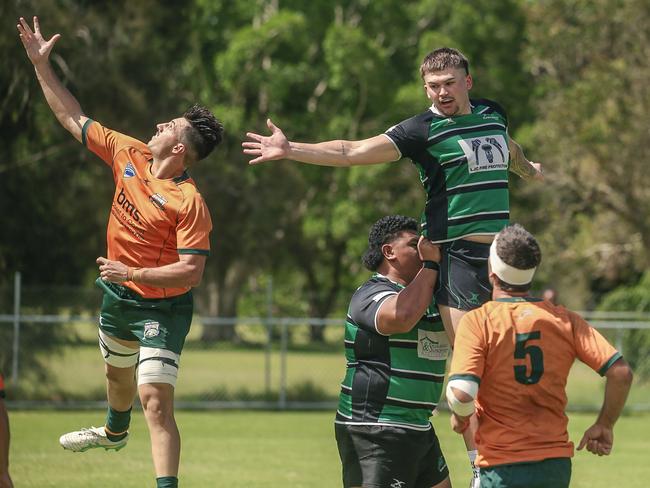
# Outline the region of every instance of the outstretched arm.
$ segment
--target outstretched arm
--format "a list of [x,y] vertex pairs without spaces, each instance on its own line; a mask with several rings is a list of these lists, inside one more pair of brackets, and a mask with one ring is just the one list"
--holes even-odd
[[[377,329],[380,333],[387,335],[408,332],[415,326],[425,313],[430,304],[438,274],[438,270],[423,267],[408,285],[397,294],[386,299],[379,310],[376,317]],[[441,260],[440,247],[424,237],[420,235],[417,245],[419,256],[422,261],[433,261],[438,264]]]
[[632,381],[632,372],[628,364],[621,358],[609,368],[606,374],[606,381],[604,402],[596,422],[585,431],[577,449],[581,450],[586,446],[588,451],[601,456],[610,454],[613,446],[613,427],[624,407]]
[[20,38],[30,60],[34,66],[36,74],[48,104],[58,120],[77,140],[81,142],[83,125],[88,119],[84,114],[77,100],[64,86],[54,72],[49,60],[50,52],[60,37],[57,33],[48,40],[45,40],[41,33],[38,18],[34,17],[34,27],[33,31],[22,16],[17,27],[20,34]]
[[273,160],[288,159],[305,163],[326,166],[347,166],[376,164],[390,162],[400,159],[400,155],[392,142],[385,135],[379,135],[368,139],[356,141],[336,140],[312,144],[289,141],[281,130],[268,119],[267,125],[271,131],[271,136],[265,136],[249,132],[245,135],[251,140],[242,143],[244,153],[255,157],[248,164],[256,164]]
[[540,163],[535,163],[527,160],[520,145],[512,139],[508,137],[508,144],[510,155],[510,170],[525,180],[529,180],[533,179],[538,180],[543,180],[544,177]]

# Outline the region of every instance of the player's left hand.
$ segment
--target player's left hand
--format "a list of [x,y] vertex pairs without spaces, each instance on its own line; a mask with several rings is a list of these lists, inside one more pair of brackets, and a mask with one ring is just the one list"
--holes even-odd
[[112,261],[102,257],[97,257],[96,262],[99,266],[100,276],[102,280],[117,283],[121,283],[128,280],[128,267],[124,264],[118,261]]
[[586,445],[587,451],[588,451],[599,456],[608,455],[610,454],[613,446],[613,430],[605,427],[599,424],[595,424],[586,430],[577,448],[578,450],[582,450]]
[[541,163],[536,163],[531,161],[530,163],[532,167],[536,170],[536,173],[533,179],[540,181],[544,181],[545,177],[543,172]]
[[468,428],[470,424],[470,417],[460,417],[453,413],[450,418],[451,425],[452,429],[455,432],[460,434],[464,432]]

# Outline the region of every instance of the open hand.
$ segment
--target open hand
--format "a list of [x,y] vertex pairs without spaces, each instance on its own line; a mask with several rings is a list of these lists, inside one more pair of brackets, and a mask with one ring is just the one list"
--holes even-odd
[[289,141],[281,130],[273,124],[271,120],[267,118],[267,125],[271,131],[271,136],[264,136],[254,133],[249,132],[245,135],[253,141],[246,141],[242,143],[243,153],[257,157],[248,162],[251,164],[256,164],[273,160],[283,159],[288,156],[290,148]]
[[48,61],[50,53],[55,44],[61,36],[58,34],[53,35],[49,40],[45,40],[41,33],[38,19],[36,16],[33,18],[34,32],[30,27],[23,17],[21,17],[17,26],[19,32],[19,36],[30,60],[35,66]]

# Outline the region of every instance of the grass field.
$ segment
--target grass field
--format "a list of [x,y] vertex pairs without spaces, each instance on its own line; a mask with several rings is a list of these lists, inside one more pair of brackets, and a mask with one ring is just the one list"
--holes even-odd
[[[239,348],[224,345],[213,348],[188,347],[183,353],[176,394],[178,400],[208,400],[259,399],[264,397],[265,385],[265,357],[263,348]],[[95,343],[66,347],[61,355],[44,358],[52,379],[47,382],[26,382],[22,384],[26,398],[57,399],[104,399],[103,362]],[[336,349],[328,350],[311,350],[297,348],[289,351],[287,358],[287,382],[290,398],[305,389],[312,391],[312,399],[336,399],[345,367],[343,352]],[[576,361],[570,376],[567,389],[570,405],[574,407],[599,408],[604,390],[604,380],[583,364]],[[650,383],[637,383],[633,385],[627,406],[650,408]],[[268,398],[275,399],[279,388],[280,354],[276,349],[271,355],[271,393]],[[313,390],[319,398],[313,398]]]
[[[274,488],[331,488],[340,486],[340,468],[333,432],[333,412],[192,412],[180,411],[177,416],[183,439],[180,479],[182,487]],[[57,436],[66,431],[103,422],[103,412],[10,411],[12,428],[11,469],[17,488],[65,487],[72,488],[141,488],[154,486],[148,438],[142,414],[135,414],[128,446],[120,452],[90,451],[85,453],[70,453],[58,447]],[[616,427],[615,446],[612,456],[600,458],[585,452],[577,452],[573,462],[573,481],[571,486],[575,488],[639,488],[647,486],[648,468],[646,457],[650,444],[650,415],[621,417]],[[450,430],[447,415],[443,413],[433,419],[451,472],[454,487],[467,487],[469,472],[462,439]],[[576,443],[585,429],[596,417],[592,414],[573,414],[569,427],[571,439]]]

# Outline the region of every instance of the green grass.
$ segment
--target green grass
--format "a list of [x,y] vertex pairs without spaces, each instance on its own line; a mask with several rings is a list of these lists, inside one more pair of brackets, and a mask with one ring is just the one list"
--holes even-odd
[[[340,465],[333,435],[333,413],[275,412],[194,412],[180,411],[177,416],[183,439],[181,467],[181,486],[185,488],[200,487],[329,488],[340,486]],[[134,415],[129,445],[120,452],[91,451],[84,453],[73,453],[62,450],[57,443],[59,434],[85,426],[102,424],[104,412],[11,411],[10,415],[12,431],[11,470],[16,486],[22,488],[51,487],[86,488],[118,486],[122,488],[141,488],[153,485],[154,474],[150,457],[149,441],[142,415],[138,413]],[[621,417],[616,427],[614,452],[611,456],[600,458],[585,452],[577,452],[573,462],[573,488],[645,487],[647,483],[647,449],[650,436],[650,415]],[[447,415],[443,413],[433,419],[449,466],[454,487],[467,486],[469,472],[462,439],[450,430]],[[595,418],[594,414],[573,414],[569,427],[571,439],[576,442]]]
[[[215,347],[199,347],[198,342],[192,342],[183,353],[176,394],[178,400],[276,399],[279,390],[280,376],[280,354],[276,347],[272,353],[270,395],[265,395],[265,353],[263,347],[236,347],[226,344]],[[56,399],[104,399],[103,363],[97,346],[93,343],[66,347],[60,355],[42,358],[52,378],[47,382],[25,381],[20,384],[23,398]],[[336,399],[345,367],[343,352],[338,350],[313,349],[302,346],[289,351],[287,359],[287,382],[290,398],[294,398],[306,390],[321,398]],[[575,362],[567,387],[570,406],[598,408],[602,399],[605,381],[581,362]],[[636,382],[631,391],[627,406],[650,406],[650,384]]]

